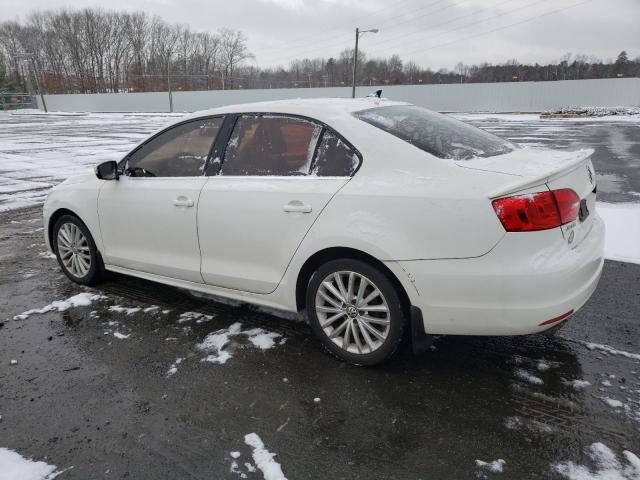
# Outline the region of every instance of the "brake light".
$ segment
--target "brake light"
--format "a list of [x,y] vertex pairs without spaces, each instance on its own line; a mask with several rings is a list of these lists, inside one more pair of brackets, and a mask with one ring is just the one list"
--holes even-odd
[[576,192],[570,189],[561,189],[556,190],[496,199],[492,203],[494,209],[506,231],[511,232],[537,231],[555,228],[575,220],[578,216],[580,205],[580,200]]

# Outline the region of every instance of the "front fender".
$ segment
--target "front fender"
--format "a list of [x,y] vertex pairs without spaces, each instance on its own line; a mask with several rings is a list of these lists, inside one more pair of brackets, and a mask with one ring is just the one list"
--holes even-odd
[[87,227],[99,251],[104,251],[98,216],[97,203],[99,191],[105,181],[98,180],[94,175],[84,175],[78,177],[74,177],[53,188],[50,192],[43,207],[43,215],[45,242],[49,251],[53,253],[53,245],[51,245],[50,236],[54,221],[63,211],[71,213],[79,218]]

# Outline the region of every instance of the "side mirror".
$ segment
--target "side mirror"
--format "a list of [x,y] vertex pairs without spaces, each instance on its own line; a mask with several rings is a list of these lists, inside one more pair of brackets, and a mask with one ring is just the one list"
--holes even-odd
[[116,161],[108,161],[95,166],[95,173],[98,179],[105,180],[119,180],[118,166]]

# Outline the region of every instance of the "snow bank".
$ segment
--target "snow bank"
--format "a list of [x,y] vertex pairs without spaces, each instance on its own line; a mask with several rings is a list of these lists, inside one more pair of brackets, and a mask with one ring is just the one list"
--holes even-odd
[[587,454],[594,463],[595,471],[590,470],[588,467],[569,461],[561,462],[551,466],[554,470],[564,477],[570,480],[637,480],[640,476],[640,459],[635,455],[628,451],[623,451],[623,456],[626,461],[626,465],[623,465],[612,450],[602,443],[598,442],[592,444],[588,449]]
[[606,228],[605,257],[609,259],[640,264],[640,204],[631,203],[613,204],[597,202],[597,211],[604,221]]
[[265,480],[287,480],[283,472],[282,473],[281,465],[273,459],[276,454],[269,452],[265,447],[259,436],[255,433],[246,434],[244,439],[246,444],[253,448],[252,456],[256,465],[262,472]]
[[579,115],[587,117],[627,116],[640,115],[640,107],[633,107],[620,106],[616,107],[564,107],[557,110],[552,110],[543,112],[542,115]]
[[82,292],[65,300],[55,301],[48,305],[39,309],[31,309],[13,317],[16,320],[24,320],[33,314],[41,314],[56,310],[62,312],[69,309],[69,308],[83,306],[89,306],[94,301],[108,298],[106,296],[99,294],[94,294],[87,292]]
[[44,462],[30,460],[23,457],[14,451],[4,448],[0,448],[0,480],[51,480],[63,472],[56,472],[57,468],[55,465],[49,465]]

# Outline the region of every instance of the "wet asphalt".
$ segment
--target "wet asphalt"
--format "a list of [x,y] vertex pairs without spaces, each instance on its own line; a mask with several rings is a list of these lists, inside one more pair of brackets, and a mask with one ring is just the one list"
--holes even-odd
[[[240,451],[239,471],[248,478],[262,478],[261,472],[250,472],[243,464],[254,460],[243,436],[256,432],[289,479],[449,479],[486,478],[533,479],[561,478],[551,465],[569,460],[592,467],[585,448],[600,441],[619,454],[624,450],[640,452],[640,265],[606,261],[598,291],[557,335],[495,338],[469,337],[439,337],[431,350],[417,359],[407,352],[382,367],[362,368],[346,365],[325,354],[306,325],[242,305],[234,306],[147,281],[112,275],[94,289],[85,289],[66,280],[55,260],[45,256],[39,207],[0,213],[0,426],[0,445],[66,470],[59,479],[238,479],[241,474],[231,471],[231,451]],[[200,361],[207,355],[195,347],[210,333],[236,322],[281,334],[287,341],[268,350],[257,349],[240,336],[231,339],[231,357],[224,366]],[[609,145],[597,150],[596,168],[617,177],[607,193],[609,202],[631,199],[630,191],[640,191],[636,170],[615,163],[623,152],[639,153],[637,142],[608,160],[604,157],[622,147],[606,144],[613,135],[626,135],[626,126],[617,134],[590,132],[591,141]],[[22,321],[13,316],[70,297],[85,290],[106,296],[88,306],[31,315]],[[475,459],[491,461],[505,459],[502,475],[477,468]],[[180,322],[180,315],[191,310],[213,316],[212,320]],[[108,309],[117,306],[159,309],[129,314]],[[630,356],[587,347],[588,342],[605,344]],[[167,373],[177,358],[185,358],[173,376]],[[571,385],[573,379],[590,382],[582,389]],[[607,398],[622,402],[616,409],[603,401]],[[130,336],[119,339],[114,332]]]

